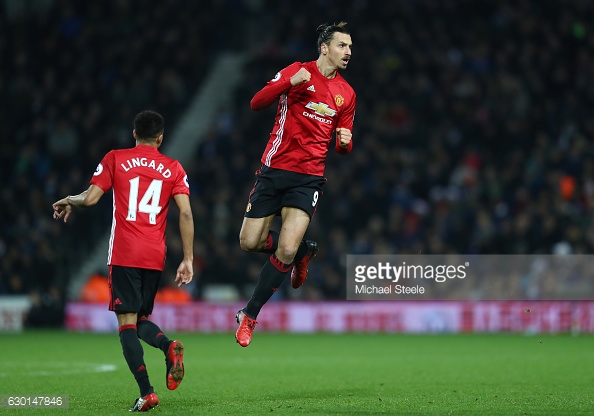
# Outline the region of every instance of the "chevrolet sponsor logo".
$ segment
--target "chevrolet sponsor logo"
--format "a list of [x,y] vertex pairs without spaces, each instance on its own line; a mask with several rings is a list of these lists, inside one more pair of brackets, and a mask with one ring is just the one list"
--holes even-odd
[[309,102],[305,107],[309,109],[315,111],[316,114],[323,116],[328,116],[332,117],[336,114],[336,110],[329,108],[327,104],[323,103],[319,103]]

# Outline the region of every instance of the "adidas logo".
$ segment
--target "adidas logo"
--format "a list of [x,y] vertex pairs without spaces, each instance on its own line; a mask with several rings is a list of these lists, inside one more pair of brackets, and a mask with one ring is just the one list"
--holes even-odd
[[118,298],[116,298],[114,302],[116,305],[121,305],[122,303],[120,299]]
[[314,85],[312,85],[308,87],[307,90],[309,91],[316,92],[316,91],[314,87]]

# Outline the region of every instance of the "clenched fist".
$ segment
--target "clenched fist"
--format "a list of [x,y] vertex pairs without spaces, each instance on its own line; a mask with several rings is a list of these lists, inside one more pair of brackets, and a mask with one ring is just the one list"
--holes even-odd
[[311,78],[311,73],[304,68],[303,67],[298,70],[290,79],[291,85],[294,86],[309,82]]
[[342,148],[346,148],[349,144],[350,143],[352,138],[352,134],[350,130],[345,128],[336,128],[336,137],[340,147]]

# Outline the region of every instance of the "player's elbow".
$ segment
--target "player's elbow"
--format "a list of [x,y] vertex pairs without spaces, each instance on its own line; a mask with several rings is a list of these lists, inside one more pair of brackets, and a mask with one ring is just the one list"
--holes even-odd
[[250,108],[254,111],[258,111],[263,110],[269,107],[275,100],[270,97],[265,96],[265,95],[260,92],[257,92],[253,97],[250,102]]
[[84,198],[82,198],[82,206],[87,207],[91,206],[96,205],[103,195],[104,191],[100,188],[92,184],[88,189],[79,195]]
[[182,210],[180,213],[180,221],[193,222],[193,216],[191,210],[187,209],[189,210]]
[[261,102],[254,97],[250,102],[250,108],[254,111],[258,111],[264,108]]

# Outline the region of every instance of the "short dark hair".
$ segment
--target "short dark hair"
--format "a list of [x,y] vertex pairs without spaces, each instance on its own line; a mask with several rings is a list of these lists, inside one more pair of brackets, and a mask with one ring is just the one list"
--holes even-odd
[[134,122],[134,127],[137,139],[143,141],[151,141],[159,137],[164,131],[164,119],[162,115],[154,111],[145,110],[136,115]]
[[319,25],[316,31],[319,34],[317,44],[317,50],[319,55],[321,52],[321,46],[324,42],[324,44],[329,45],[333,37],[336,32],[347,34],[350,34],[348,30],[344,27],[348,24],[342,20],[340,23],[331,25],[325,24]]

